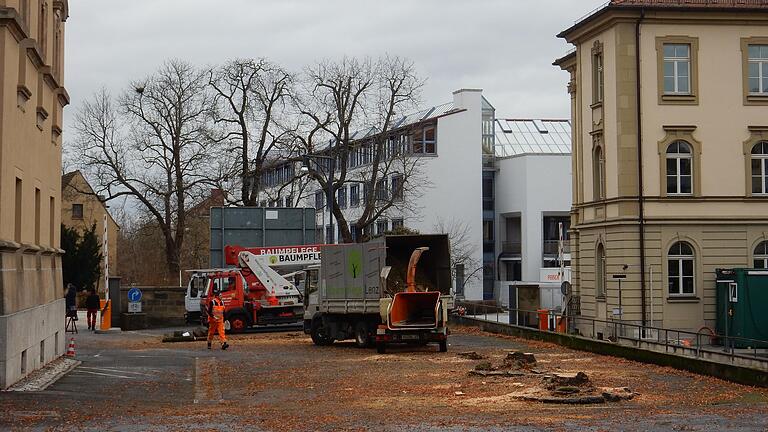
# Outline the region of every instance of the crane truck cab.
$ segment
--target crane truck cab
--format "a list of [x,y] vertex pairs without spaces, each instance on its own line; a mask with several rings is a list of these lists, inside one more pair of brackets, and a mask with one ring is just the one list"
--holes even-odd
[[202,321],[203,325],[207,325],[207,310],[212,291],[219,291],[225,307],[225,329],[233,333],[239,333],[250,327],[283,324],[299,324],[303,313],[302,296],[298,289],[287,279],[274,270],[261,258],[248,251],[240,251],[237,268],[214,271],[208,275],[208,282],[205,294],[201,299]]
[[196,269],[187,271],[191,274],[187,286],[185,294],[185,312],[184,317],[186,323],[191,324],[200,322],[201,318],[201,300],[205,293],[210,280],[210,274],[219,271],[226,269]]

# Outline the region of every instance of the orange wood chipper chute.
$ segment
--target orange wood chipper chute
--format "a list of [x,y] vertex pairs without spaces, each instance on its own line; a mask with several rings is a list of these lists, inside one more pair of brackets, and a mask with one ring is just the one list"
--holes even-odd
[[434,328],[438,327],[441,292],[437,291],[417,291],[416,284],[416,268],[422,253],[428,251],[429,247],[419,247],[412,252],[408,266],[406,291],[395,293],[388,312],[388,324],[391,329],[426,328]]

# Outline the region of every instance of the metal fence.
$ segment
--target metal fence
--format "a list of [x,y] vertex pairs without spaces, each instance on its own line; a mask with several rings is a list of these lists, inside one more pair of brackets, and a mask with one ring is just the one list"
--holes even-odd
[[457,305],[464,308],[464,316],[489,322],[544,331],[565,333],[618,343],[635,345],[654,344],[664,348],[664,352],[684,353],[699,358],[715,355],[729,357],[732,361],[737,358],[759,362],[768,368],[768,341],[727,335],[720,335],[713,332],[695,332],[644,325],[618,320],[603,320],[580,316],[560,316],[553,312],[547,312],[547,325],[541,330],[539,323],[540,311],[503,308],[495,305],[475,303],[462,303]]

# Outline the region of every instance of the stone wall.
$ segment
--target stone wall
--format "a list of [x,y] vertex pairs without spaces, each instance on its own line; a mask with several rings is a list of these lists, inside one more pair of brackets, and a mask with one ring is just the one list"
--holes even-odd
[[[180,326],[185,324],[184,319],[185,307],[184,296],[185,298],[186,287],[145,287],[137,286],[142,292],[142,313],[146,314],[148,327],[161,327]],[[127,313],[128,309],[127,293],[131,286],[121,286],[120,291],[120,313]]]

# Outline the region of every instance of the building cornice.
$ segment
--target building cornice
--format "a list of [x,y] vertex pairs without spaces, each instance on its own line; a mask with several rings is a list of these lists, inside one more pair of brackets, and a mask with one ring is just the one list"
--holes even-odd
[[575,49],[561,57],[555,60],[552,65],[560,67],[563,70],[568,70],[572,69],[576,67],[576,51]]
[[59,102],[62,107],[64,107],[70,104],[70,97],[67,91],[64,87],[58,87],[55,93]]
[[28,29],[27,30],[22,18],[18,13],[15,8],[7,7],[0,7],[0,27],[4,27],[8,28],[15,38],[19,42],[27,38]]
[[623,6],[610,5],[598,11],[556,35],[571,43],[577,43],[581,40],[586,39],[620,22],[627,22],[634,23],[642,17],[644,23],[687,24],[691,23],[725,25],[766,25],[768,21],[768,8],[764,7],[749,8],[705,7],[684,6],[680,7]]
[[50,66],[46,65],[41,68],[40,71],[43,75],[43,79],[51,90],[56,91],[60,86],[53,74]]

